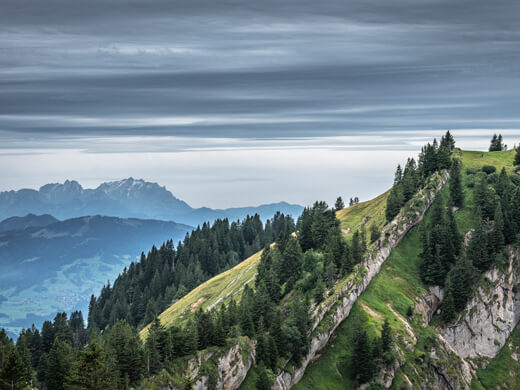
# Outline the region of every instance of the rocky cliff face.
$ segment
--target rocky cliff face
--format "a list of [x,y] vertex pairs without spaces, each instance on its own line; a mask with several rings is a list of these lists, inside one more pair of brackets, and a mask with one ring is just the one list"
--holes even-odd
[[[478,368],[486,367],[490,360],[498,354],[520,319],[520,249],[510,252],[508,264],[500,267],[496,267],[488,271],[482,276],[474,295],[455,323],[439,330],[434,344],[428,352],[428,356],[416,365],[413,371],[421,378],[420,388],[431,389],[469,390]],[[414,387],[410,384],[409,388]]]
[[[520,249],[510,253],[508,266],[504,269],[495,268],[485,273],[472,299],[464,312],[455,324],[442,330],[442,335],[458,355],[465,359],[493,358],[501,349],[512,331],[520,319],[520,292],[518,288],[520,284]],[[488,359],[480,359],[483,363]]]
[[352,275],[342,282],[342,286],[336,289],[335,294],[330,297],[315,310],[312,337],[309,350],[299,367],[288,367],[277,375],[274,387],[281,390],[289,389],[302,378],[306,368],[316,353],[326,345],[333,332],[349,314],[352,307],[358,298],[379,271],[382,265],[390,255],[391,251],[407,233],[410,229],[418,224],[433,201],[437,193],[444,185],[448,178],[448,172],[430,178],[426,186],[404,207],[396,218],[383,231],[381,237],[370,249],[364,261],[356,267]]
[[226,390],[237,389],[243,381],[255,360],[255,342],[250,340],[246,337],[242,337],[226,350],[222,351],[218,350],[199,352],[196,357],[189,360],[180,377],[175,380],[170,380],[163,390],[179,390],[188,387],[194,390],[202,390],[211,389]]

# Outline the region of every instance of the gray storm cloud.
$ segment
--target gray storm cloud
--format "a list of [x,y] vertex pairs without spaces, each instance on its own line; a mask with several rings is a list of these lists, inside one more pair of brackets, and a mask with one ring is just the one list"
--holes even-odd
[[[386,187],[394,165],[424,140],[446,129],[453,129],[464,146],[485,145],[492,131],[508,129],[511,145],[519,134],[520,60],[520,2],[514,0],[494,2],[475,0],[447,1],[300,1],[135,1],[3,0],[0,5],[0,173],[2,190],[73,178],[92,185],[104,180],[134,175],[159,181],[193,203],[220,206],[283,199],[303,203],[316,199],[327,188],[328,199],[360,189],[362,196],[375,195]],[[386,158],[371,162],[361,176],[333,182],[347,167],[354,169],[362,156],[379,156],[386,150]],[[379,188],[365,188],[359,183],[371,172],[378,177]],[[321,187],[312,192],[304,182],[313,171]],[[257,160],[243,164],[248,155]],[[242,191],[255,195],[241,198]],[[304,169],[308,176],[297,176]]]
[[519,79],[520,34],[516,20],[520,7],[517,1],[494,2],[470,1],[377,1],[324,2],[296,1],[281,2],[149,1],[106,1],[70,2],[65,0],[40,2],[17,0],[2,2],[0,17],[0,129],[5,132],[43,133],[47,136],[106,134],[117,135],[139,134],[208,137],[278,137],[342,135],[350,132],[389,129],[473,128],[485,122],[487,127],[501,127],[501,120],[508,120],[508,127],[520,125],[517,110]]

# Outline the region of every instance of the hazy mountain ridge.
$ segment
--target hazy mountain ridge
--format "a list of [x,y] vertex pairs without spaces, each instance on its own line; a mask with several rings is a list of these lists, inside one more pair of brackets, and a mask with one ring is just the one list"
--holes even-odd
[[40,215],[28,214],[23,217],[11,217],[4,220],[0,222],[0,232],[15,230],[23,230],[32,227],[43,227],[59,221],[52,216],[48,214]]
[[88,215],[104,215],[125,218],[143,218],[163,220],[170,220],[195,226],[206,221],[212,221],[218,218],[241,219],[248,215],[258,213],[264,221],[277,211],[297,217],[304,208],[283,202],[251,207],[245,207],[225,209],[193,208],[183,201],[177,198],[165,187],[158,184],[130,177],[122,180],[103,183],[94,189],[85,189],[77,181],[66,180],[63,184],[59,183],[46,184],[38,190],[30,189],[0,192],[0,219],[16,216],[24,216],[30,213],[37,214],[50,214],[60,219],[68,219]]
[[[13,226],[29,226],[18,230],[0,231],[0,326],[10,329],[30,326],[32,322],[38,322],[57,311],[70,310],[77,307],[86,310],[90,294],[96,292],[109,280],[114,280],[124,267],[132,261],[137,259],[141,252],[150,250],[152,245],[160,245],[168,239],[181,240],[193,227],[173,222],[101,216],[88,216],[59,221],[50,216],[27,215],[21,218],[10,218],[0,223],[0,227]],[[52,222],[41,227],[42,221]]]

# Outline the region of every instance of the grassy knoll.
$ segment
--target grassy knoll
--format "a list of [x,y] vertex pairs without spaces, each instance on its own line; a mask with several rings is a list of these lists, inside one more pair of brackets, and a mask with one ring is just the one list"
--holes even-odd
[[457,150],[457,152],[461,157],[465,168],[474,169],[481,169],[482,166],[487,165],[495,166],[498,173],[504,166],[509,171],[513,172],[513,162],[515,153],[514,149],[506,151],[491,152],[471,151],[463,151]]
[[386,221],[385,216],[386,202],[390,191],[386,191],[386,192],[369,201],[362,202],[338,211],[336,214],[341,223],[341,228],[347,237],[350,237],[356,231],[364,228],[368,238],[369,236],[369,227],[375,223],[379,230],[385,225]]

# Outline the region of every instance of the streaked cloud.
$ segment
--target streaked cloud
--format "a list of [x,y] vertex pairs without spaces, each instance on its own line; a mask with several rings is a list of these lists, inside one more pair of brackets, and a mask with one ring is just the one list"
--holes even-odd
[[[87,2],[14,0],[3,0],[0,12],[0,154],[2,185],[8,188],[41,183],[41,179],[82,178],[91,183],[133,175],[129,168],[135,168],[144,178],[161,180],[175,191],[184,179],[197,189],[185,196],[208,197],[189,175],[210,183],[215,176],[228,183],[264,180],[284,173],[300,177],[296,171],[264,167],[271,159],[291,167],[293,160],[312,173],[314,168],[306,165],[314,159],[328,172],[341,173],[333,164],[349,164],[348,159],[363,159],[386,150],[389,160],[414,150],[424,140],[452,128],[466,147],[484,146],[492,130],[502,131],[513,145],[520,129],[518,106],[520,99],[520,29],[518,25],[519,1],[445,0],[348,1],[266,0],[260,2],[192,0],[92,0]],[[305,203],[317,194],[285,178],[271,183],[269,191],[250,185],[259,197],[269,198],[275,185],[295,196],[286,200]],[[229,184],[229,191],[216,185],[210,188],[217,205],[224,207],[240,189]],[[242,164],[242,151],[259,160],[246,165],[250,171],[233,173],[232,157]],[[384,159],[384,166],[369,164],[375,171],[386,175],[395,165]],[[316,171],[320,185],[330,188],[329,198],[340,189],[320,180],[330,175]],[[186,171],[169,180],[167,173],[181,168]],[[190,168],[190,163],[207,170],[208,176]],[[34,172],[19,165],[24,161],[36,167]],[[354,189],[363,184],[348,180],[348,186]],[[378,193],[382,187],[360,194]],[[324,158],[328,152],[336,157]]]

